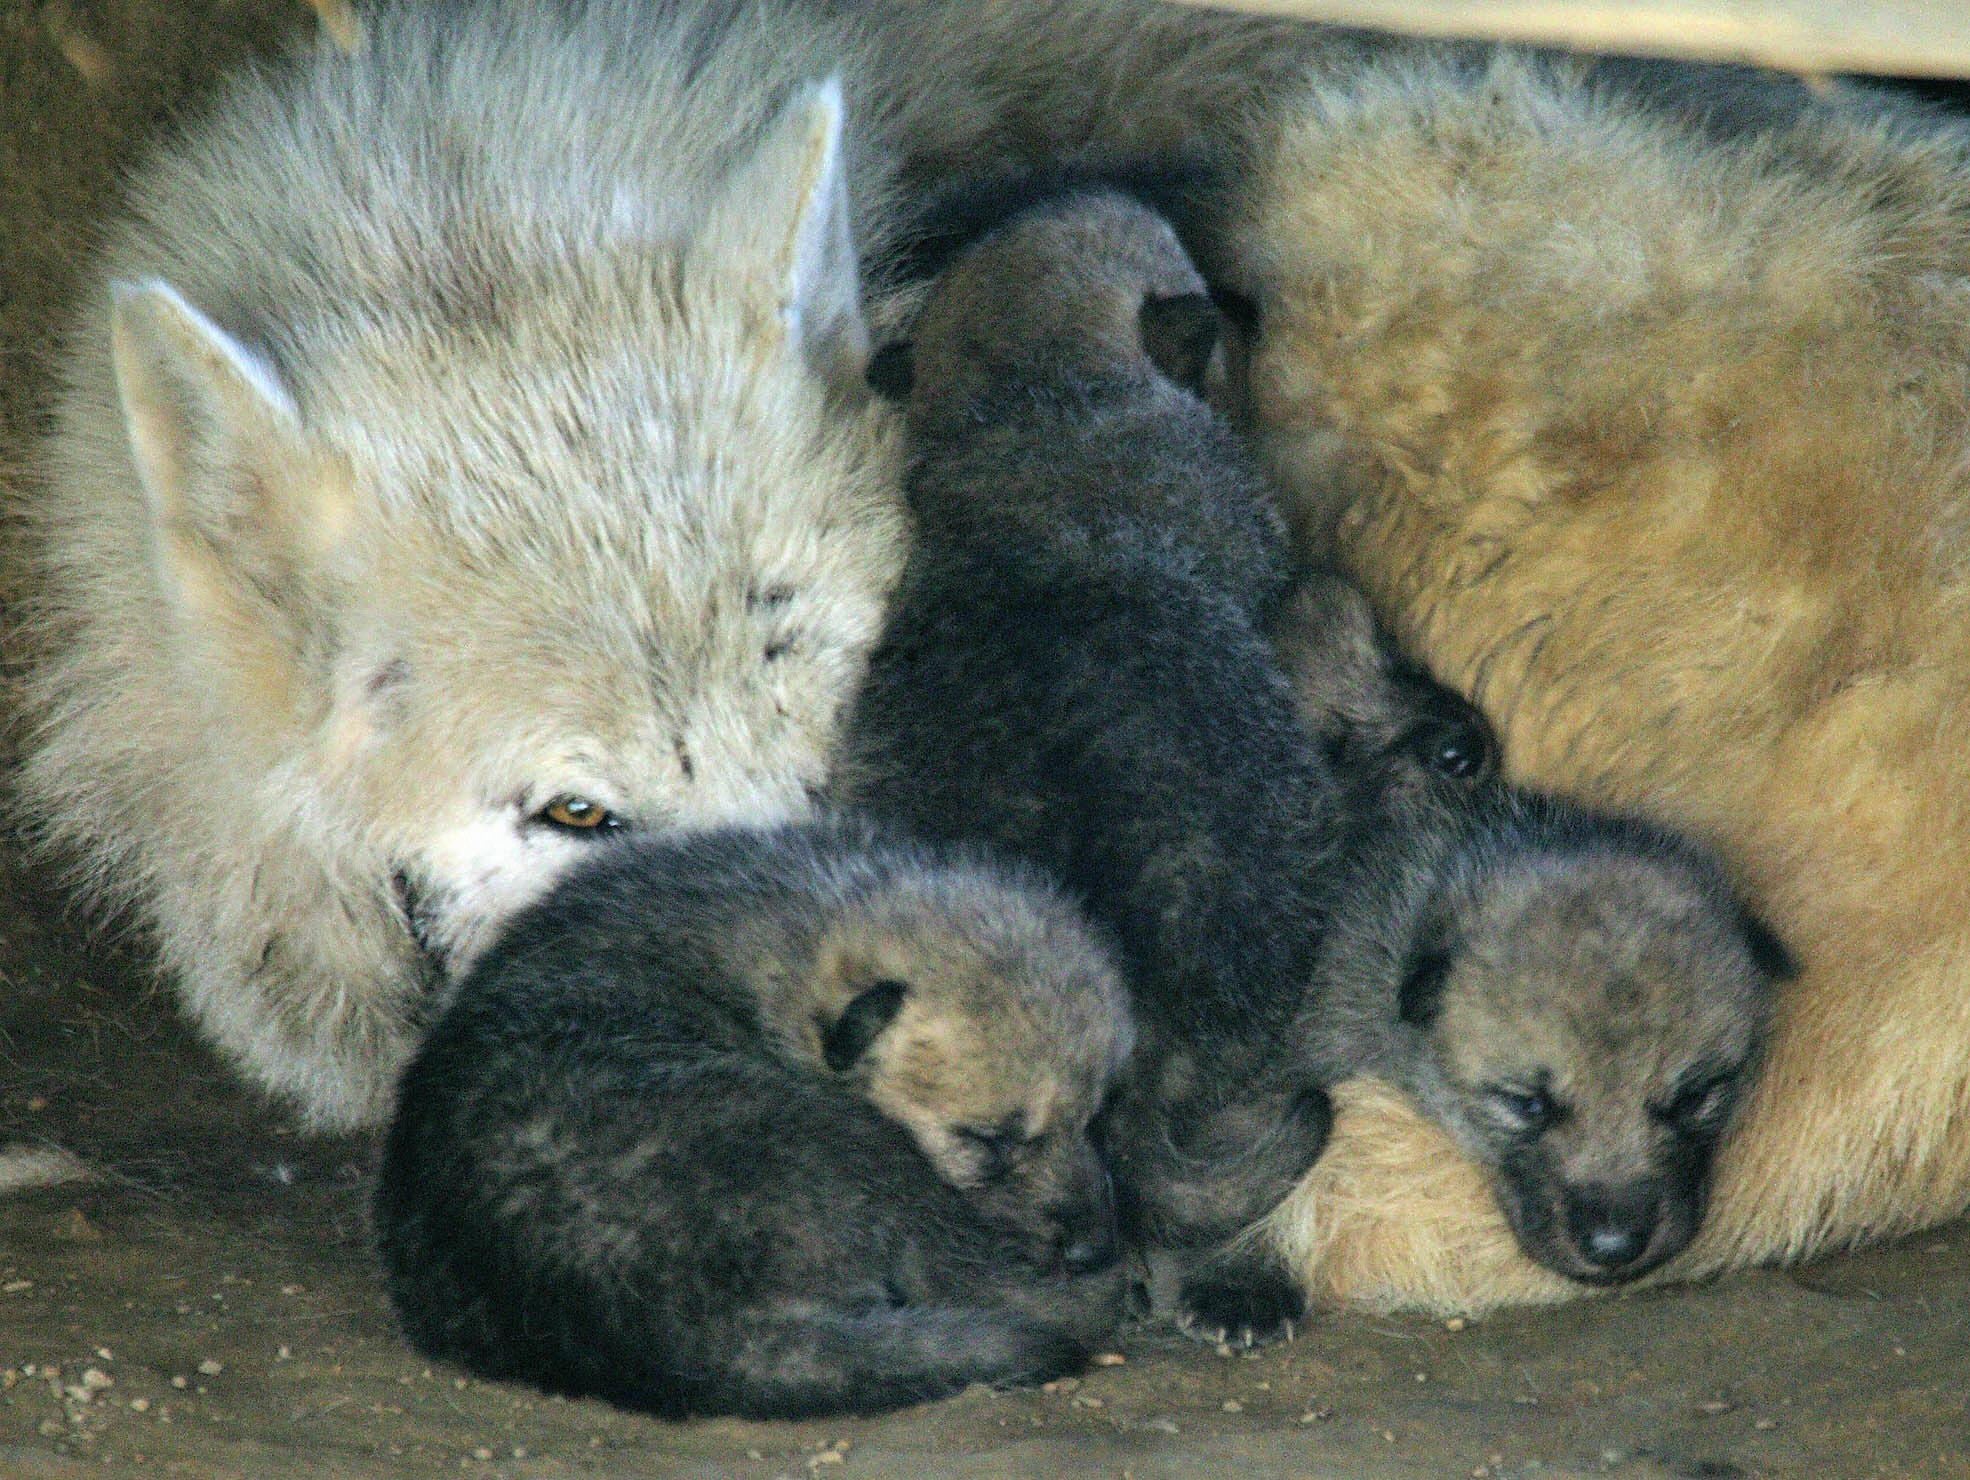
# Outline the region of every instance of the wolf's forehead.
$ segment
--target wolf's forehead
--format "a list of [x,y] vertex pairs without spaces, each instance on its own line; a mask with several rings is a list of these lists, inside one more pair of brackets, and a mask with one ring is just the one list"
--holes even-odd
[[745,472],[744,450],[756,445],[755,414],[742,393],[722,394],[710,386],[682,396],[648,365],[626,355],[610,374],[579,362],[580,350],[571,358],[512,367],[446,368],[348,390],[329,421],[329,438],[350,453],[357,476],[382,506],[470,527],[490,519],[521,519],[544,527],[579,527],[615,511],[716,495],[723,480]]
[[1692,939],[1649,940],[1645,935],[1524,941],[1520,952],[1505,948],[1452,975],[1442,1018],[1450,1050],[1473,1074],[1505,1062],[1578,1082],[1612,1079],[1631,1086],[1671,1081],[1701,1061],[1728,1065],[1750,1051],[1757,1020],[1753,995],[1732,965]]

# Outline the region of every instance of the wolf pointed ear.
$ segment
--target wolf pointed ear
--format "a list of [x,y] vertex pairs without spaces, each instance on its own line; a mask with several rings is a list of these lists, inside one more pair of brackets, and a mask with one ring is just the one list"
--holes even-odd
[[1739,924],[1754,964],[1775,984],[1790,983],[1798,977],[1801,969],[1797,959],[1774,930],[1747,908],[1739,907]]
[[1201,292],[1146,298],[1139,312],[1139,329],[1145,354],[1166,377],[1196,394],[1204,395],[1206,378],[1223,339],[1223,320],[1209,295]]
[[210,597],[212,576],[236,588],[283,583],[305,560],[327,548],[346,521],[346,485],[332,476],[324,458],[309,449],[293,402],[273,369],[160,280],[113,284],[111,331],[113,369],[132,456],[150,508],[166,573],[188,597]]
[[908,991],[907,982],[886,978],[875,983],[854,997],[838,1018],[824,1029],[822,1037],[823,1058],[829,1069],[838,1073],[846,1070],[858,1060],[898,1015]]
[[859,388],[869,355],[869,335],[862,311],[859,270],[851,227],[844,131],[844,101],[838,76],[800,87],[766,131],[753,156],[736,171],[712,209],[705,245],[754,273],[769,295],[774,321],[818,373]]

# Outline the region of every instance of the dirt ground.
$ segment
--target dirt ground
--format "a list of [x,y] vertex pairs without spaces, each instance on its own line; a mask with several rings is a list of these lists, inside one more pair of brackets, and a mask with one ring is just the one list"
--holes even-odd
[[[1033,1394],[978,1393],[880,1420],[775,1426],[724,1421],[671,1425],[464,1378],[420,1361],[396,1338],[367,1249],[365,1192],[374,1146],[302,1138],[235,1084],[187,1034],[137,956],[105,944],[0,845],[0,1144],[39,1145],[87,1178],[0,1197],[0,1477],[140,1473],[204,1476],[934,1475],[1540,1476],[1970,1476],[1970,1225],[1784,1272],[1468,1324],[1328,1314],[1290,1346],[1251,1356],[1217,1353],[1155,1329],[1125,1333],[1121,1363]],[[295,0],[0,0],[0,468],[18,459],[46,389],[39,358],[59,324],[85,243],[137,141],[225,67],[312,20]],[[16,566],[0,562],[0,597],[15,589]]]

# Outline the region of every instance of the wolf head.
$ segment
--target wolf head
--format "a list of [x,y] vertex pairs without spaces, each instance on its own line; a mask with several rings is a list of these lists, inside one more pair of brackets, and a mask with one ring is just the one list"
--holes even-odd
[[1199,395],[1223,376],[1222,325],[1203,282],[1167,221],[1139,201],[1096,183],[1064,190],[1016,212],[959,254],[938,280],[913,328],[905,366],[889,372],[891,391],[916,389],[918,418],[932,425],[960,424],[1012,387],[1027,395],[1037,383],[1047,388],[1128,374],[1164,378]]
[[946,1182],[969,1190],[1000,1222],[1032,1232],[1025,1256],[1038,1267],[1087,1274],[1108,1267],[1118,1255],[1114,1199],[1091,1129],[1134,1042],[1127,997],[1115,966],[1076,911],[1043,888],[1009,889],[1001,877],[977,868],[952,868],[898,878],[831,923],[818,945],[810,1049],[830,1071],[846,1077],[868,1101],[907,1129]]
[[1362,591],[1336,573],[1317,569],[1300,572],[1294,591],[1269,623],[1282,665],[1294,685],[1302,715],[1320,746],[1344,776],[1373,775],[1375,784],[1393,788],[1473,788],[1491,779],[1498,767],[1498,744],[1487,719],[1473,704],[1435,680],[1423,666],[1406,657],[1378,621]]
[[1771,988],[1795,971],[1781,943],[1730,896],[1713,861],[1686,844],[1650,829],[1580,814],[1465,854],[1447,874],[1409,944],[1399,992],[1399,1014],[1410,1045],[1407,1088],[1490,1170],[1501,1205],[1527,1253],[1563,1275],[1590,1284],[1636,1279],[1686,1247],[1703,1220],[1714,1152],[1755,1076],[1767,1031]]
[[[616,828],[801,815],[900,566],[905,537],[890,415],[870,402],[836,84],[804,86],[689,211],[634,201],[560,203],[567,220],[533,221],[501,201],[480,220],[462,186],[441,228],[424,229],[414,200],[332,229],[403,236],[349,247],[345,282],[307,282],[305,254],[270,243],[258,299],[226,293],[248,268],[117,281],[105,333],[84,332],[49,473],[40,730],[24,780],[51,833],[79,849],[150,920],[191,1007],[222,1047],[325,1124],[379,1115],[429,982],[468,967],[498,923]],[[174,260],[171,252],[140,245],[111,262]]]

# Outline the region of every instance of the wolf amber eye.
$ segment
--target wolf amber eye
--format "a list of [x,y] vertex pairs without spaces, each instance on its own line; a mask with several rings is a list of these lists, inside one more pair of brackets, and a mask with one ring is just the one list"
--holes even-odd
[[573,832],[598,833],[613,831],[621,825],[618,817],[599,804],[578,796],[564,795],[555,798],[537,814],[539,820],[560,829]]

